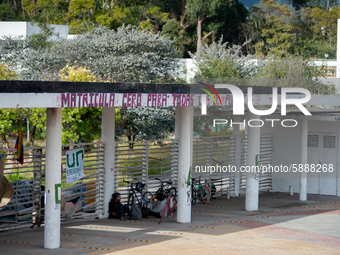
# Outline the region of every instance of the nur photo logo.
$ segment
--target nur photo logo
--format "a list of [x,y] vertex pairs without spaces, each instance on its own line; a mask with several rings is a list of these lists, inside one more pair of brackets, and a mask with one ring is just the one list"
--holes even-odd
[[[292,105],[297,107],[303,114],[307,116],[312,114],[303,106],[303,103],[307,103],[311,98],[311,93],[307,89],[301,88],[291,88],[287,87],[285,88],[281,88],[280,101],[281,103],[280,112],[283,117],[287,114],[287,105]],[[228,89],[231,93],[233,97],[233,115],[241,116],[245,114],[245,96],[241,89],[234,85],[226,84],[215,84],[214,88],[208,84],[200,83],[212,91],[216,95],[222,107],[223,106],[221,96],[217,93],[216,89]],[[274,87],[272,89],[272,94],[270,95],[272,99],[270,108],[260,110],[255,108],[253,102],[253,88],[248,86],[247,91],[247,106],[249,111],[255,115],[264,116],[272,114],[276,111],[279,101],[278,88]],[[207,115],[207,94],[213,99],[215,105],[217,105],[216,101],[214,97],[210,91],[204,88],[199,88],[207,93],[201,95],[201,115]],[[250,119],[247,124],[252,127],[260,127],[264,125],[264,121],[260,119]],[[297,125],[297,121],[292,119],[285,119],[281,121],[283,127],[294,127]],[[214,119],[214,128],[216,124],[227,124],[229,120],[225,119]],[[303,94],[306,96],[303,98],[288,98],[286,97],[291,94]],[[271,122],[273,127],[275,121],[280,121],[279,119],[265,119],[265,121]],[[288,121],[292,121],[295,123],[292,125],[285,125],[284,123]],[[238,122],[233,124],[246,124],[245,121],[242,123]],[[259,122],[258,125],[251,124],[255,122]],[[230,124],[232,125],[232,121]]]

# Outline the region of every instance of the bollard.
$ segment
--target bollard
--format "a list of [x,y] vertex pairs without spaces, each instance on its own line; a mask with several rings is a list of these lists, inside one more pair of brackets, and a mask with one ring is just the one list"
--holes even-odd
[[291,185],[290,184],[289,189],[290,196],[293,196],[293,186]]

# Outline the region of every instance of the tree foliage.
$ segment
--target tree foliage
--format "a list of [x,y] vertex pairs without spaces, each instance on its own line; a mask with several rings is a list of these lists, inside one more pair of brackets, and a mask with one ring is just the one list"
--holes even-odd
[[[143,139],[150,140],[166,139],[169,133],[174,131],[174,125],[175,119],[174,115],[175,111],[173,107],[121,107],[120,110],[120,119],[118,120],[118,124],[122,130],[123,133],[127,136],[129,141],[141,140]],[[133,148],[133,144],[131,142],[130,147]]]
[[14,40],[17,38],[6,38],[1,42],[2,46],[0,51],[1,55],[0,60],[14,66],[20,66],[18,72],[21,77],[26,80],[48,80],[58,79],[59,70],[65,67],[67,64],[84,66],[91,69],[92,73],[100,79],[110,81],[161,82],[170,82],[175,81],[174,71],[177,66],[176,53],[172,45],[174,41],[157,34],[150,33],[146,31],[139,31],[137,27],[129,26],[122,26],[116,31],[102,27],[96,28],[82,36],[77,37],[73,40],[69,40],[61,38],[57,41],[53,41],[49,47],[36,49],[29,43],[29,39],[22,41]]

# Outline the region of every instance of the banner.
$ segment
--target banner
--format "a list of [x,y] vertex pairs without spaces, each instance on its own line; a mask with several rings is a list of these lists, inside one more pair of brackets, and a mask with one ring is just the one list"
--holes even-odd
[[19,131],[15,146],[15,147],[17,150],[17,161],[22,165],[24,161],[24,156],[23,143],[22,126],[20,123],[20,131]]
[[80,149],[76,149],[67,151],[66,154],[66,183],[72,183],[77,181],[83,177],[84,175],[84,149],[82,148]]

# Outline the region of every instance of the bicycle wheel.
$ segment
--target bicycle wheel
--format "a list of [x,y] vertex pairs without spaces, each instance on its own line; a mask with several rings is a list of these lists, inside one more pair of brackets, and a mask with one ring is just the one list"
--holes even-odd
[[200,189],[200,194],[201,198],[204,203],[209,203],[211,196],[210,190],[207,185],[202,185]]
[[129,193],[128,196],[128,200],[127,204],[129,207],[133,207],[132,206],[134,203],[134,198],[133,193]]
[[143,202],[142,206],[145,206],[149,208],[150,210],[151,206],[151,200],[152,196],[153,196],[151,192],[147,192],[143,194],[142,197],[142,204]]
[[198,195],[198,193],[195,187],[192,187],[191,192],[191,204],[192,206],[196,204]]
[[164,190],[163,192],[162,188],[158,188],[154,195],[155,196],[157,196],[158,193],[162,193],[163,195]]
[[171,187],[171,188],[167,190],[166,194],[166,198],[170,197],[171,196],[176,196],[177,192],[175,187]]
[[159,223],[160,224],[162,220],[165,216],[167,212],[168,206],[168,201],[164,206],[162,210],[161,217]]
[[168,200],[169,210],[169,214],[170,220],[176,220],[177,216],[177,198],[174,196],[170,196]]

